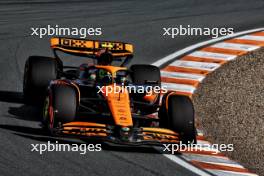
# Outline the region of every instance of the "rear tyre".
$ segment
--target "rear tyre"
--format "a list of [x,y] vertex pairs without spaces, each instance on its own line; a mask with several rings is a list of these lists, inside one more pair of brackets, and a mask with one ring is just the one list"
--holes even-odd
[[[132,65],[130,68],[131,72],[132,70],[131,78],[134,84],[139,85],[146,85],[147,81],[152,87],[158,86],[159,87],[161,87],[161,81],[160,70],[158,67],[150,65],[144,65],[138,64],[136,65]],[[159,100],[160,94],[159,94],[154,101],[152,106],[142,105],[137,106],[138,109],[144,114],[150,114],[156,112],[159,104]],[[144,102],[143,96],[138,94],[134,97],[138,100]]]
[[160,109],[159,113],[159,117],[161,121],[160,126],[166,128],[168,128],[180,134],[181,140],[182,142],[187,144],[192,142],[196,143],[196,132],[194,118],[194,109],[193,104],[190,98],[186,96],[172,95],[168,97],[168,109],[167,111],[164,103],[166,102],[164,100]]
[[44,127],[46,127],[52,132],[56,128],[62,124],[74,121],[75,120],[77,105],[76,91],[73,87],[65,85],[54,85],[50,90],[49,96],[46,99],[44,107],[43,116]]
[[47,57],[37,56],[31,56],[27,59],[24,70],[23,91],[25,102],[31,104],[36,104],[43,103],[43,101],[45,97],[47,88],[51,80],[53,80],[57,78],[57,65],[55,60],[51,58]]

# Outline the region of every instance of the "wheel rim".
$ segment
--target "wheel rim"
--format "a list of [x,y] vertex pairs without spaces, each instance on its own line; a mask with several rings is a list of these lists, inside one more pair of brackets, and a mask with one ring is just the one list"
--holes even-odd
[[49,96],[49,103],[48,107],[49,121],[49,126],[51,130],[54,128],[54,111],[51,101],[52,103],[52,96]]
[[51,132],[54,127],[54,109],[52,105],[52,98],[50,94],[46,99],[45,102],[43,112],[43,120],[45,124],[48,128]]

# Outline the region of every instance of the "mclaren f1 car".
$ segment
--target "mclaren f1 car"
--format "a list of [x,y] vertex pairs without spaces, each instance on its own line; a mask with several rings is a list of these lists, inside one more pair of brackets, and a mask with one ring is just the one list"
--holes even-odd
[[[194,122],[194,110],[191,98],[173,91],[163,92],[153,91],[161,86],[160,68],[150,65],[137,64],[127,68],[126,66],[133,57],[133,45],[128,43],[118,42],[88,40],[67,38],[51,38],[51,47],[54,53],[54,57],[34,56],[30,56],[25,63],[23,88],[24,98],[27,103],[38,104],[43,107],[43,116],[42,123],[44,128],[53,135],[83,138],[93,138],[125,144],[151,144],[187,142],[196,142],[196,132]],[[76,67],[64,65],[63,60],[58,54],[58,51],[72,55],[87,58],[87,62]],[[127,86],[134,86],[134,89],[141,87],[142,91],[127,91]],[[118,88],[119,91],[105,92],[107,89],[112,90]],[[93,64],[89,64],[88,59],[93,61]],[[154,88],[149,91],[146,88]],[[120,65],[116,66],[116,62]]]

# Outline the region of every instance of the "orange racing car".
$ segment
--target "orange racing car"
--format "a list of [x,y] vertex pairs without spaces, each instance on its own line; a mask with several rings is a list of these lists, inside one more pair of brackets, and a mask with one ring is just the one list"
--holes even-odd
[[[133,65],[129,68],[125,67],[133,57],[133,45],[121,42],[100,41],[65,38],[51,38],[51,47],[54,53],[54,57],[34,56],[30,56],[27,60],[25,66],[23,88],[24,97],[27,103],[36,104],[41,104],[43,107],[43,117],[42,121],[43,127],[53,135],[86,138],[94,138],[124,144],[148,144],[177,143],[181,141],[185,143],[196,141],[196,132],[194,124],[194,111],[192,100],[187,96],[178,94],[172,91],[165,92],[161,86],[160,70],[157,66],[139,64]],[[62,60],[58,55],[58,51],[72,55],[84,57],[93,60],[95,64],[84,63],[77,67],[65,66]],[[117,67],[115,63],[116,62],[120,64]]]

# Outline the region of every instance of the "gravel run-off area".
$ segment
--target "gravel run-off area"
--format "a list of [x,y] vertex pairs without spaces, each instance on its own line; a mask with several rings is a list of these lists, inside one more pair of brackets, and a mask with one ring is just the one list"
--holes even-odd
[[193,98],[195,106],[196,116],[206,137],[208,137],[209,141],[215,144],[234,144],[234,151],[224,153],[229,157],[234,160],[239,162],[250,170],[260,175],[264,175],[264,49],[262,48],[247,55],[241,56],[234,60],[224,65],[211,74],[209,74],[197,90]]

